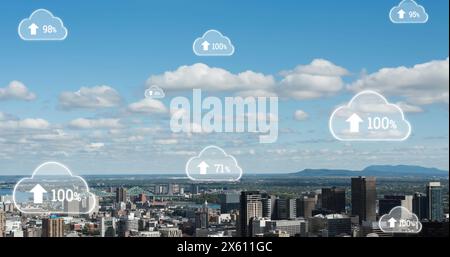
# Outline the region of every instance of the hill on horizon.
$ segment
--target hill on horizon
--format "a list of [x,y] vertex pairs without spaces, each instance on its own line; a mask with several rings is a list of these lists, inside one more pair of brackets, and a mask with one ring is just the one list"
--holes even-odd
[[423,176],[432,177],[449,177],[449,171],[442,170],[435,168],[429,168],[420,166],[410,165],[371,165],[359,171],[354,170],[338,169],[305,169],[301,171],[289,174],[291,175],[307,177],[339,177],[362,176],[392,177],[425,177]]

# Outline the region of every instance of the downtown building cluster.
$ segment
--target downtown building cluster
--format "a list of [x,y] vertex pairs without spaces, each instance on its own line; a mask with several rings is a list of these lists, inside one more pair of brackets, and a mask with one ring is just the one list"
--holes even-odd
[[[294,198],[275,195],[262,191],[222,190],[201,190],[201,184],[165,184],[155,185],[151,193],[137,192],[125,187],[112,187],[105,190],[109,195],[98,197],[99,206],[89,214],[79,215],[35,215],[19,213],[11,202],[10,196],[2,196],[0,203],[0,236],[17,237],[185,237],[344,237],[391,236],[398,235],[381,232],[377,220],[396,206],[402,206],[417,215],[423,224],[423,229],[419,236],[435,236],[448,235],[448,219],[443,210],[443,188],[439,182],[429,182],[425,188],[425,193],[416,193],[412,195],[389,195],[377,196],[375,177],[356,177],[351,179],[350,188],[326,187],[310,192],[305,192]],[[209,196],[214,196],[214,201],[209,204],[205,199]],[[203,199],[202,204],[197,201]]]

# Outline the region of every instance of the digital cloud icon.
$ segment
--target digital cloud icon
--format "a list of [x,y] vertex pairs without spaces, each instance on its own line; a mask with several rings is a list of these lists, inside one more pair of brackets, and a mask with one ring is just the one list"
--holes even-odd
[[156,85],[153,85],[149,87],[151,88],[146,89],[145,92],[145,97],[147,98],[156,99],[160,99],[165,97],[165,95],[164,91],[160,87]]
[[390,10],[389,14],[390,20],[394,23],[426,23],[428,20],[428,15],[424,7],[418,4],[413,0],[402,0],[399,5],[395,6]]
[[339,106],[331,115],[329,121],[329,129],[331,133],[337,140],[346,141],[402,141],[407,139],[411,133],[411,125],[405,118],[402,109],[397,105],[389,103],[385,97],[374,91],[367,90],[359,93],[354,96],[347,105]]
[[200,152],[198,156],[190,158],[186,164],[186,173],[188,177],[192,180],[197,181],[238,181],[242,177],[243,171],[239,166],[237,161],[232,155],[228,155],[222,148],[212,145],[205,148]]
[[13,192],[13,201],[16,208],[23,213],[30,214],[87,214],[92,212],[96,205],[96,198],[94,194],[89,191],[88,185],[82,177],[73,175],[71,171],[65,166],[57,162],[45,162],[35,169],[31,177],[23,178],[16,183]]
[[63,40],[67,37],[68,31],[66,27],[64,27],[63,21],[59,18],[54,16],[51,12],[45,9],[38,9],[33,12],[28,18],[23,19],[20,23],[18,27],[18,33],[21,39],[29,41]]
[[227,37],[222,35],[222,33],[216,30],[209,30],[204,33],[202,37],[196,39],[193,44],[193,50],[196,55],[201,56],[230,56],[234,54],[234,47],[231,42],[231,40]]
[[378,224],[380,228],[383,232],[390,233],[418,233],[422,230],[422,225],[417,216],[417,215],[413,213],[406,208],[402,206],[395,206],[389,213],[382,216],[381,217]]

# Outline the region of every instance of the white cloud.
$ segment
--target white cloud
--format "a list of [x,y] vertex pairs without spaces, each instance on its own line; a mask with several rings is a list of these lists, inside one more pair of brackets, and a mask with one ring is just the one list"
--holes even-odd
[[318,98],[335,94],[343,88],[344,84],[342,77],[349,74],[347,70],[328,61],[323,59],[316,59],[307,65],[299,65],[293,70],[281,72],[281,75],[285,77],[280,82],[279,92],[281,96],[286,97],[293,98],[298,100]]
[[221,68],[209,67],[208,65],[201,63],[195,63],[197,64],[181,66],[176,71],[168,71],[163,74],[151,76],[146,83],[150,85],[156,84],[165,90],[179,91],[184,90],[190,90],[193,88],[198,88],[207,91],[241,91],[258,90],[258,94],[273,94],[273,90],[276,83],[273,76],[251,71],[246,71],[241,73],[235,74]]
[[177,144],[178,142],[178,140],[173,138],[174,139],[161,139],[155,140],[156,145],[157,144],[164,145],[170,145]]
[[401,96],[405,97],[407,102],[418,105],[437,103],[449,103],[449,58],[442,60],[435,60],[425,63],[419,64],[409,67],[402,66],[393,68],[383,68],[376,72],[365,76],[349,85],[348,88],[353,91],[360,91],[366,89],[373,89],[385,94]]
[[396,105],[400,107],[403,111],[403,112],[410,113],[418,113],[423,112],[423,109],[419,106],[412,105],[404,102],[397,102]]
[[121,102],[121,98],[116,90],[108,86],[102,85],[103,86],[87,87],[81,87],[78,91],[74,92],[64,92],[60,94],[59,101],[60,106],[66,109],[81,108],[102,108],[113,107],[118,106]]
[[121,128],[122,126],[119,119],[95,119],[77,118],[79,119],[72,120],[69,124],[70,127],[78,129],[114,129]]
[[169,111],[161,101],[149,98],[146,98],[138,102],[133,103],[128,106],[128,111],[135,113],[144,113],[148,114],[157,113],[166,113]]
[[100,142],[96,143],[91,143],[85,147],[85,151],[89,152],[93,152],[101,150],[103,147],[104,149],[105,144]]
[[306,120],[309,116],[305,111],[301,110],[296,110],[294,114],[294,119],[299,121]]
[[19,81],[12,81],[4,88],[0,88],[0,100],[13,100],[11,99],[20,100],[25,100],[30,101],[28,100],[33,100],[37,97],[34,93],[30,92],[28,88],[22,83]]
[[17,119],[12,116],[11,115],[0,112],[0,128],[3,129],[46,129],[50,127],[50,123],[44,119],[36,118]]

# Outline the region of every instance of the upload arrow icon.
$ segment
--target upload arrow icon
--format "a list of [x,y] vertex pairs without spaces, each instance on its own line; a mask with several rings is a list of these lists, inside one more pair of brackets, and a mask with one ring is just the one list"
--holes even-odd
[[43,202],[43,194],[47,192],[40,184],[37,184],[29,191],[34,194],[33,195],[34,200],[32,201],[36,204],[42,204]]

